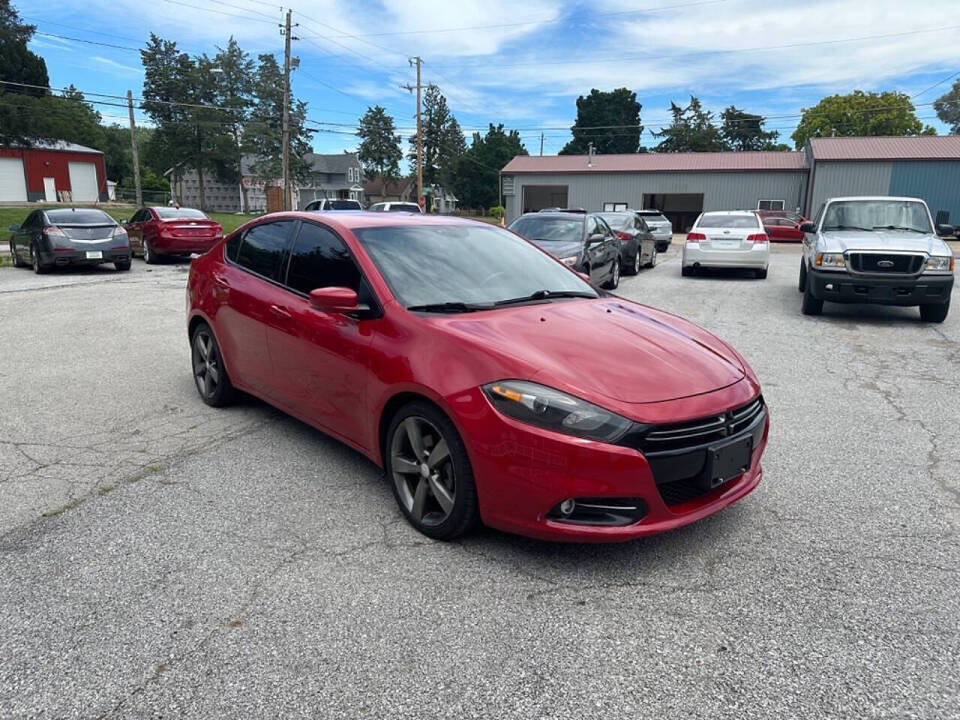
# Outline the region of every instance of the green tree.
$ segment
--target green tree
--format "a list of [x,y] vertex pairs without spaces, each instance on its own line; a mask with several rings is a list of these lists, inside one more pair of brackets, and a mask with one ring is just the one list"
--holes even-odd
[[[426,186],[441,183],[453,175],[457,161],[465,149],[465,145],[459,125],[449,109],[446,99],[437,86],[430,83],[424,94],[421,124],[423,135],[422,163],[423,171],[423,181]],[[416,162],[417,133],[409,137],[409,160]]]
[[[232,36],[225,48],[218,48],[218,53],[209,62],[204,55],[203,64],[208,63],[213,82],[211,95],[213,103],[217,108],[215,119],[221,131],[214,149],[213,166],[219,178],[227,182],[240,183],[242,176],[242,150],[241,135],[250,115],[254,102],[254,62],[239,46]],[[243,210],[248,207],[247,188],[242,186]]]
[[[26,48],[35,31],[35,26],[22,23],[15,7],[7,0],[0,0],[0,82],[0,112],[0,144],[28,144],[33,140],[42,138],[37,132],[37,123],[43,116],[41,100],[47,96],[46,88],[49,84],[45,60]],[[25,87],[8,83],[19,83],[40,87]]]
[[951,134],[960,134],[960,78],[954,82],[950,91],[946,93],[935,101],[933,105],[939,119],[944,123],[949,126]]
[[634,153],[642,151],[640,144],[643,127],[640,118],[641,104],[637,101],[636,93],[626,88],[619,88],[609,92],[592,89],[588,96],[581,96],[576,100],[577,118],[571,129],[573,137],[558,154],[587,154],[591,142],[595,151],[601,154]]
[[[253,166],[254,171],[265,180],[275,180],[282,177],[282,125],[283,103],[283,72],[272,54],[260,54],[254,82],[255,101],[242,137],[243,150],[257,156]],[[304,156],[311,151],[310,139],[314,131],[306,128],[306,102],[291,99],[290,112],[290,165],[291,179],[303,182],[310,172],[310,165]]]
[[698,98],[691,96],[689,105],[683,108],[671,102],[672,123],[666,128],[652,134],[662,139],[656,147],[658,152],[714,152],[728,150],[729,147],[718,129],[714,124],[712,112],[704,110]]
[[904,136],[937,134],[933,128],[923,125],[916,115],[914,105],[906,94],[893,91],[878,93],[857,90],[850,94],[829,96],[822,99],[813,108],[804,108],[800,122],[791,136],[797,149],[803,148],[810,137],[853,136]]
[[779,135],[777,131],[767,131],[763,129],[764,120],[762,116],[750,114],[731,105],[720,114],[722,122],[720,132],[724,140],[730,149],[737,151],[754,151],[779,149],[777,141]]
[[528,154],[516,130],[505,131],[502,124],[495,126],[491,123],[486,134],[474,133],[470,147],[459,157],[452,183],[453,189],[463,207],[483,209],[502,204],[502,198],[498,199],[499,171],[515,156]]
[[377,105],[369,108],[360,120],[357,135],[361,140],[358,150],[358,156],[368,179],[381,178],[385,184],[398,178],[400,173],[399,164],[403,157],[401,146],[401,136],[395,133],[394,120],[383,107]]

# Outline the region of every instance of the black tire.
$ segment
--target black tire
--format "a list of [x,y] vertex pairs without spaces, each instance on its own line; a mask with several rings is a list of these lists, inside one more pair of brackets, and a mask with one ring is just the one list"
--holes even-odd
[[655,246],[651,254],[649,262],[646,265],[647,268],[654,268],[656,265],[658,252]]
[[[404,406],[394,415],[387,430],[384,447],[384,467],[400,509],[412,526],[425,535],[438,540],[452,540],[470,531],[480,521],[475,481],[465,446],[455,426],[443,412],[427,402],[415,401]],[[421,457],[415,457],[431,476],[410,469],[415,449],[410,433],[410,427],[422,429],[420,443]],[[433,450],[440,446],[440,439],[446,443],[446,455],[433,468],[428,465]],[[439,498],[443,495],[441,491],[446,491],[446,499],[449,503],[452,491],[452,507],[445,509]],[[431,436],[435,440],[428,449],[425,441]],[[408,468],[401,472],[401,462]],[[423,495],[418,507],[418,499],[422,490]]]
[[161,256],[156,253],[150,246],[149,242],[145,236],[142,240],[142,249],[144,262],[151,265],[160,262]]
[[767,268],[760,270],[756,270],[754,274],[756,279],[766,279],[768,274],[768,270]]
[[14,267],[19,268],[25,267],[28,265],[20,260],[19,257],[15,251],[15,247],[13,242],[11,239],[10,244],[10,250],[12,262]]
[[632,261],[629,263],[629,267],[624,272],[629,275],[636,275],[639,273],[641,265],[640,261],[641,259],[641,249],[638,245],[638,247]]
[[48,272],[50,266],[43,265],[40,260],[40,255],[35,245],[31,246],[31,264],[36,275],[37,274],[44,274]]
[[604,285],[604,289],[613,290],[619,286],[621,271],[621,262],[618,256],[614,266],[612,276]]
[[948,299],[948,302],[939,304],[925,304],[919,306],[921,318],[924,322],[940,323],[944,322],[949,312],[950,303]]
[[802,303],[802,314],[816,317],[822,313],[823,305],[824,301],[814,297],[811,291],[811,287],[809,283],[805,283],[805,286]]
[[213,407],[225,407],[234,401],[236,393],[224,365],[219,345],[211,328],[205,323],[199,323],[191,335],[191,349],[192,371],[198,392],[205,403]]
[[807,273],[805,262],[801,257],[801,264],[799,276],[798,287],[799,292],[804,292],[806,287]]
[[114,263],[115,267],[117,271],[130,271],[132,263],[130,259],[125,261],[118,261]]
[[683,266],[681,269],[681,275],[684,277],[693,277],[696,273],[696,269],[692,266]]

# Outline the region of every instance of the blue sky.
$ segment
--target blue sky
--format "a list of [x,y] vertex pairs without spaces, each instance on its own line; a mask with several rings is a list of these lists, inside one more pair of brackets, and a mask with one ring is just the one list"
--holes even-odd
[[[379,2],[292,1],[297,40],[293,45],[302,65],[293,75],[294,95],[308,102],[308,117],[320,129],[312,143],[319,153],[355,148],[354,124],[369,104],[385,105],[406,139],[414,124],[415,99],[399,86],[415,81],[408,57],[423,57],[423,81],[438,84],[464,129],[485,128],[490,121],[519,129],[529,152],[537,154],[544,134],[544,154],[554,154],[568,141],[577,97],[594,87],[606,90],[626,86],[638,92],[646,146],[657,142],[650,133],[668,122],[670,100],[682,103],[693,93],[716,113],[731,104],[772,118],[766,123],[788,142],[801,110],[825,95],[854,90],[900,90],[914,97],[919,118],[946,133],[930,104],[952,85],[952,73],[960,73],[960,21],[955,0],[928,0],[924,2],[839,0],[765,2],[761,0],[595,0],[588,2],[470,0]],[[281,7],[266,0],[92,0],[81,3],[46,0],[14,1],[22,15],[40,31],[30,46],[46,59],[52,88],[72,84],[89,93],[123,95],[130,88],[137,97],[143,82],[138,53],[118,46],[140,48],[150,31],[178,43],[185,52],[214,54],[232,34],[250,55],[271,51],[282,58]],[[100,105],[106,121],[125,122],[124,108]]]

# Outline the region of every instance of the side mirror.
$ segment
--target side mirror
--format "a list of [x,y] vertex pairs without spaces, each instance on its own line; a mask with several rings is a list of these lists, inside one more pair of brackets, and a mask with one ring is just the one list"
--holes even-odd
[[956,231],[954,226],[947,224],[937,224],[936,229],[937,235],[944,237],[954,235]]
[[805,222],[799,225],[799,230],[805,233],[816,234],[817,230],[816,224],[812,222]]
[[588,238],[587,244],[589,245],[602,243],[605,239],[606,236],[602,233],[595,233]]
[[12,232],[18,232],[20,228],[20,226],[19,225],[11,224],[8,229]]
[[357,293],[352,289],[341,287],[325,287],[312,290],[309,297],[311,307],[324,312],[344,314],[359,310]]

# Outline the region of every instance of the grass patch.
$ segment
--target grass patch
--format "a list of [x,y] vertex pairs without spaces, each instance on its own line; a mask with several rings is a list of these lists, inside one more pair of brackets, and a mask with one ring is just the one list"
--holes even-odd
[[43,513],[42,517],[47,518],[54,517],[80,506],[86,500],[83,498],[80,498],[69,501],[60,507]]

